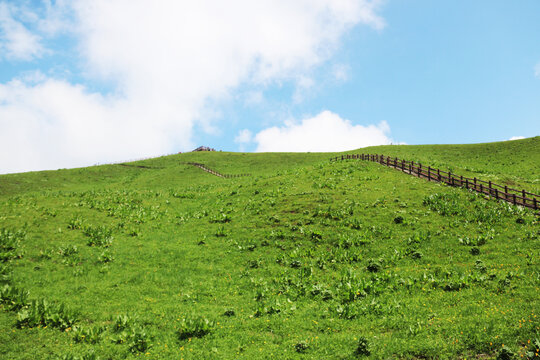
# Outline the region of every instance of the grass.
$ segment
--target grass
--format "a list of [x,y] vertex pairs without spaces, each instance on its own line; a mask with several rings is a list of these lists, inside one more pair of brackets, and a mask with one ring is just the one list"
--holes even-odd
[[[476,194],[419,179],[371,162],[349,161],[331,163],[327,160],[336,154],[244,154],[219,152],[181,154],[122,165],[107,165],[88,168],[0,176],[0,358],[107,359],[146,357],[153,359],[323,358],[344,359],[368,358],[443,359],[535,358],[539,344],[540,250],[538,219],[532,211],[489,200]],[[480,178],[512,182],[529,190],[537,190],[540,137],[503,143],[455,146],[395,146],[366,149],[361,152],[382,153],[438,166],[453,166],[452,172],[474,172]],[[252,173],[250,177],[221,179],[185,163],[198,162],[226,174]]]
[[491,143],[462,145],[432,145],[410,146],[384,146],[364,148],[361,152],[372,153],[381,153],[388,156],[397,157],[421,163],[442,169],[449,169],[457,174],[489,180],[505,185],[522,187],[536,194],[540,194],[540,181],[538,177],[540,170],[540,136],[517,141],[511,141]]

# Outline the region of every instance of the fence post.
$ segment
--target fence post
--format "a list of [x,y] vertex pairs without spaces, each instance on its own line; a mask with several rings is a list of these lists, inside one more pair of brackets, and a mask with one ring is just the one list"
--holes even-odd
[[[488,186],[484,186],[475,176],[470,183],[468,178],[461,175],[453,176],[450,170],[446,181],[441,174],[441,169],[428,167],[425,175],[422,171],[422,164],[417,162],[415,170],[414,161],[410,161],[407,166],[405,160],[394,157],[386,156],[383,154],[349,154],[341,155],[341,160],[347,159],[358,159],[376,162],[397,169],[401,169],[403,173],[408,170],[409,174],[421,177],[426,176],[429,181],[436,180],[440,182],[444,182],[451,186],[465,187],[468,190],[472,189],[479,193],[507,201],[520,206],[531,207],[536,210],[540,208],[540,202],[534,195],[529,198],[525,189],[520,190],[513,190],[517,193],[509,193],[509,189],[507,185],[504,186],[504,192],[499,190],[502,186],[495,184],[491,181],[487,182]],[[236,175],[222,174],[216,172],[208,169],[210,173],[227,178],[231,178],[243,176],[249,176],[249,174]],[[191,163],[202,168],[203,164]],[[335,161],[339,160],[339,156],[335,156]],[[434,170],[436,170],[436,176],[434,176]],[[522,199],[521,203],[518,198]]]

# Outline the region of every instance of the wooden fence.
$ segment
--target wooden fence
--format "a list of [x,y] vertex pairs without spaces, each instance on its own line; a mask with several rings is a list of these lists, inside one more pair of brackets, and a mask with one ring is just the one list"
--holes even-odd
[[192,165],[198,167],[207,172],[216,176],[224,178],[235,178],[239,177],[250,176],[250,174],[222,174],[207,167],[204,164],[192,162],[188,162],[187,164]]
[[485,181],[475,178],[470,178],[455,174],[435,168],[410,161],[377,154],[350,154],[343,155],[330,159],[332,161],[351,159],[356,159],[376,162],[386,166],[391,167],[409,174],[432,181],[442,182],[451,186],[462,187],[493,197],[498,200],[503,200],[513,204],[531,208],[536,210],[540,208],[540,196],[525,190],[520,190],[511,188],[505,185],[500,185],[489,181]]

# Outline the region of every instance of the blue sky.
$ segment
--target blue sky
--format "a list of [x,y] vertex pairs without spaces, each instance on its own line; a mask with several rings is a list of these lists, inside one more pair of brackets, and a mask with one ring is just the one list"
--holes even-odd
[[336,151],[390,143],[424,144],[489,142],[540,135],[540,1],[368,1],[354,0],[242,1],[205,1],[191,2],[136,0],[0,1],[0,173],[91,165],[184,151],[203,145],[230,151]]

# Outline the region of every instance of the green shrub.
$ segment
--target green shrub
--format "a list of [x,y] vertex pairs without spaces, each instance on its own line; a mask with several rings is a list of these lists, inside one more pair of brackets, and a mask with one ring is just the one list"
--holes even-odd
[[379,272],[382,268],[382,262],[379,258],[379,260],[370,259],[368,262],[367,269],[368,271],[373,272]]
[[131,329],[130,335],[127,341],[128,348],[132,353],[145,352],[152,346],[151,342],[152,338],[148,332],[144,328],[139,326],[136,326]]
[[74,341],[77,343],[81,343],[96,344],[101,342],[105,328],[100,326],[94,327],[89,327],[89,328],[74,326],[72,332]]
[[97,355],[95,353],[92,349],[89,353],[81,355],[82,356],[70,354],[66,354],[56,358],[59,360],[100,360],[101,358]]
[[227,223],[231,221],[231,220],[230,216],[226,213],[224,212],[222,212],[212,217],[210,220],[211,223]]
[[295,351],[299,353],[303,353],[307,351],[309,347],[308,343],[305,341],[301,341],[297,343],[294,346]]
[[360,335],[358,342],[357,347],[354,353],[355,353],[356,356],[362,356],[360,357],[366,356],[370,356],[371,352],[369,348],[369,344],[368,340],[364,337]]
[[83,229],[84,225],[83,220],[79,217],[75,217],[71,219],[70,219],[68,223],[67,228],[73,230],[79,229]]
[[226,237],[227,235],[227,234],[224,227],[223,226],[219,226],[217,230],[216,231],[215,236],[218,237]]
[[68,257],[70,256],[78,253],[78,249],[76,245],[65,245],[67,246],[63,246],[59,247],[58,252],[61,256]]
[[50,303],[43,299],[33,300],[28,307],[22,308],[17,314],[16,326],[19,328],[31,328],[39,326],[47,326],[63,330],[73,326],[77,320],[77,316],[76,313],[65,308],[63,304],[59,305]]
[[16,252],[19,246],[21,240],[24,240],[26,236],[26,232],[22,230],[19,230],[15,232],[8,229],[2,228],[0,231],[0,262],[6,262],[14,258],[22,256]]
[[441,194],[437,193],[428,196],[424,198],[423,203],[426,206],[430,208],[430,210],[435,211],[443,216],[449,216],[462,215],[465,210],[457,194]]
[[29,292],[25,290],[17,288],[13,286],[8,285],[4,285],[4,287],[0,288],[0,304],[5,305],[8,310],[14,311],[18,311],[23,308],[29,305]]
[[113,324],[112,331],[116,332],[120,332],[124,330],[128,329],[133,325],[134,321],[127,315],[117,315],[113,320]]
[[105,264],[114,261],[114,258],[110,251],[107,249],[100,254],[98,260],[99,262]]
[[109,247],[112,243],[113,238],[112,235],[112,230],[104,226],[88,226],[84,228],[83,232],[88,238],[87,245],[90,246]]
[[177,336],[179,340],[184,340],[189,338],[198,337],[202,337],[210,333],[215,326],[215,322],[207,319],[203,317],[188,317],[183,319],[177,332]]
[[515,355],[509,348],[505,347],[504,347],[498,352],[496,360],[510,360],[515,359]]

